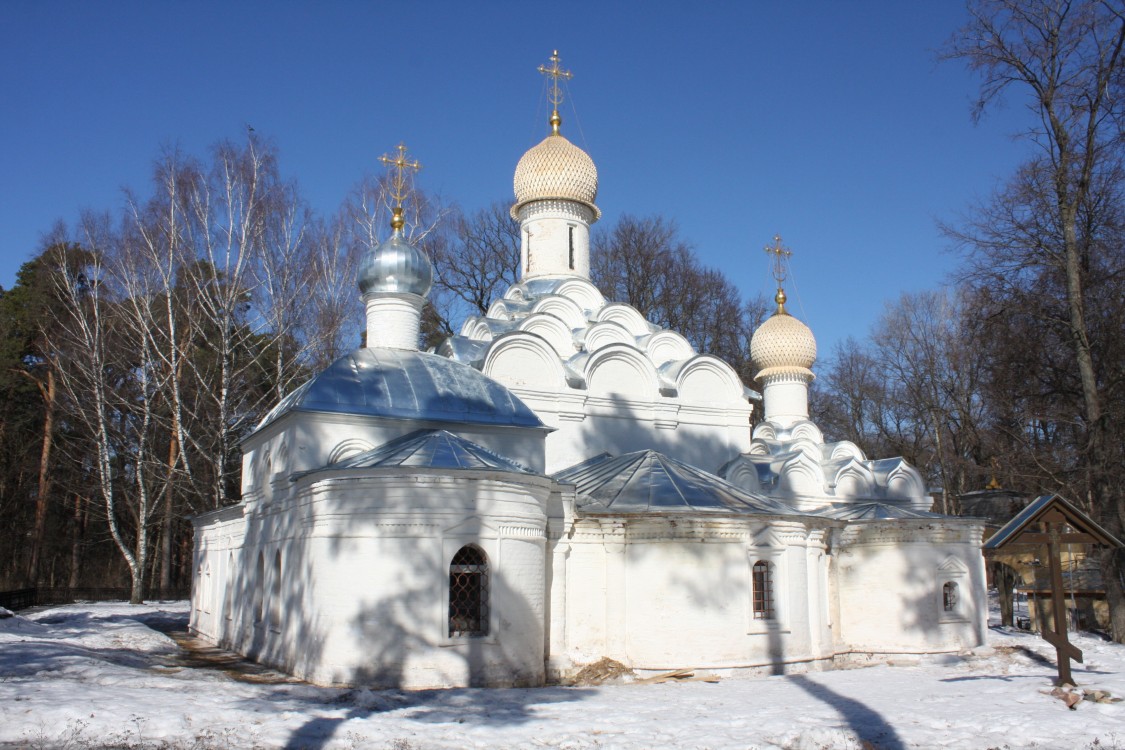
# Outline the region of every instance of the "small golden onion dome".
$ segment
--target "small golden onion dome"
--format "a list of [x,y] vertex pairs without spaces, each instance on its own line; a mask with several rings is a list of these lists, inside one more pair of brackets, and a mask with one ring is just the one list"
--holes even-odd
[[598,181],[596,165],[588,154],[561,135],[551,134],[538,144],[527,151],[518,162],[514,177],[515,204],[511,210],[512,217],[518,220],[518,212],[526,204],[534,201],[551,199],[576,201],[583,204],[592,210],[595,222],[602,214],[594,203],[597,195]]
[[773,374],[804,374],[811,375],[811,368],[816,359],[816,342],[812,332],[806,325],[791,315],[782,312],[771,316],[755,332],[751,340],[750,349],[751,358],[755,366],[759,368],[758,379]]

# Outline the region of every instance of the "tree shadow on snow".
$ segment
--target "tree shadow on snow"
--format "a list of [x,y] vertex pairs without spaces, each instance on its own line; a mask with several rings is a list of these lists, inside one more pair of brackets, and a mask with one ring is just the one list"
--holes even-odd
[[342,696],[363,703],[350,708],[343,716],[319,716],[310,718],[290,735],[285,750],[318,750],[326,746],[347,722],[391,711],[399,712],[413,721],[430,724],[517,725],[536,719],[534,706],[540,704],[582,700],[590,694],[589,690],[570,688],[548,688],[507,689],[467,688],[463,689],[352,691]]
[[810,679],[805,675],[797,675],[790,678],[791,682],[807,692],[813,697],[827,704],[836,710],[860,739],[881,750],[905,750],[905,746],[895,730],[878,712],[857,700],[840,695],[829,688]]

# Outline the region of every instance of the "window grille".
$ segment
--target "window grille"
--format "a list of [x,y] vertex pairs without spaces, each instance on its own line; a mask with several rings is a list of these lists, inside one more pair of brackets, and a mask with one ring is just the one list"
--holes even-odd
[[772,586],[772,573],[770,564],[765,561],[756,561],[752,567],[753,590],[753,615],[755,620],[773,620],[775,616],[775,607]]
[[465,545],[455,554],[451,562],[449,572],[449,637],[487,636],[489,632],[489,575],[487,558],[481,549],[473,545]]
[[943,586],[943,608],[945,612],[955,612],[957,608],[958,594],[958,588],[956,582],[946,582]]

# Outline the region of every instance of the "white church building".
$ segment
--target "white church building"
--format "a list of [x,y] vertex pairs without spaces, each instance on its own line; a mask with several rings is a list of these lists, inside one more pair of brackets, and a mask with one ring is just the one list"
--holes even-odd
[[[549,69],[555,92],[550,134],[518,160],[512,216],[521,224],[521,280],[433,352],[418,351],[420,314],[433,277],[430,260],[404,238],[401,205],[394,213],[392,237],[365,257],[358,281],[367,316],[367,345],[340,359],[284,398],[243,441],[242,502],[195,518],[195,567],[190,626],[200,637],[317,684],[413,687],[542,685],[608,656],[634,670],[801,671],[896,655],[962,651],[983,644],[987,609],[980,521],[933,514],[921,475],[900,458],[870,460],[852,442],[827,443],[807,412],[816,345],[810,329],[786,311],[780,288],[777,311],[755,333],[750,345],[765,414],[751,433],[751,414],[758,400],[726,362],[695,350],[681,334],[652,325],[628,304],[607,301],[590,281],[590,225],[597,221],[597,171],[591,158],[559,133],[557,52]],[[408,163],[401,148],[396,160],[398,189]]]

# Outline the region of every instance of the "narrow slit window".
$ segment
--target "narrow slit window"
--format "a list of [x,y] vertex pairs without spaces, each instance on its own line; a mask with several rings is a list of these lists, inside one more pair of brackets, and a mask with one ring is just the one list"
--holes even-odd
[[449,637],[479,637],[489,635],[489,573],[487,557],[481,549],[474,545],[465,545],[455,554],[449,567]]
[[254,622],[259,623],[263,620],[264,589],[266,585],[264,555],[260,551],[257,560],[254,593]]
[[270,606],[270,623],[272,627],[279,628],[281,621],[281,599],[282,565],[281,553],[279,549],[275,554]]
[[568,237],[569,243],[569,270],[574,270],[575,266],[574,232],[575,228],[572,224],[568,226],[569,233]]
[[228,552],[228,558],[226,572],[226,587],[224,595],[224,617],[228,620],[232,619],[233,611],[233,593],[234,561],[233,552]]
[[752,569],[753,595],[753,617],[757,620],[773,620],[775,616],[775,607],[771,566],[768,562],[760,560],[755,562]]

